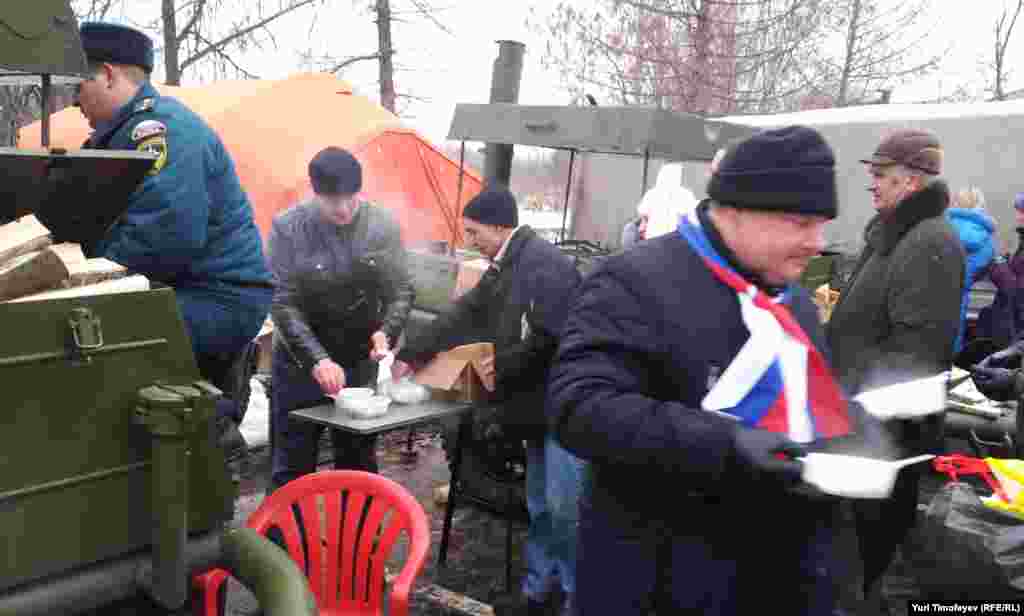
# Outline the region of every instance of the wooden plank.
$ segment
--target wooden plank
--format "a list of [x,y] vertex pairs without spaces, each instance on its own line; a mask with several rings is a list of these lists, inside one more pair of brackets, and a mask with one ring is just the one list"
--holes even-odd
[[79,286],[124,278],[129,275],[129,270],[124,266],[104,258],[87,259],[86,261],[71,268],[70,286]]
[[81,249],[81,245],[74,243],[62,243],[51,246],[52,248],[64,262],[69,272],[69,277],[63,286],[68,288],[75,287],[123,278],[129,275],[127,268],[117,263],[104,258],[87,259]]
[[139,275],[132,275],[120,279],[107,281],[70,288],[65,288],[50,290],[21,297],[8,301],[15,302],[47,301],[49,300],[135,292],[151,290],[151,284],[145,276]]
[[51,235],[48,229],[43,225],[32,215],[28,215],[6,224],[0,226],[0,267],[17,257],[33,252],[41,251],[51,244]]
[[0,302],[61,287],[70,276],[66,263],[51,247],[44,250],[22,255],[10,261],[0,269]]

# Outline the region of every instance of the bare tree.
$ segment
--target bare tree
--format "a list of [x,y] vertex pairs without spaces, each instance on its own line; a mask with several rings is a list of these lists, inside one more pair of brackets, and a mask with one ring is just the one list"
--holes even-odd
[[249,78],[256,77],[255,73],[242,65],[238,59],[245,51],[275,42],[270,26],[276,21],[299,10],[318,4],[323,4],[324,0],[198,0],[161,0],[160,17],[149,27],[162,34],[165,81],[171,85],[179,85],[185,71],[208,60],[221,75],[232,73]]
[[[888,100],[894,88],[910,78],[923,75],[937,67],[942,57],[938,54],[912,61],[915,51],[921,48],[928,32],[923,31],[917,36],[912,35],[927,13],[932,0],[917,0],[913,2],[890,3],[877,0],[830,0],[828,18],[815,54],[817,59],[813,64],[814,82],[818,91],[831,99],[834,106],[847,106]],[[839,53],[828,53],[832,49],[840,49]]]
[[[378,35],[377,50],[341,56],[331,53],[318,55],[308,51],[302,55],[304,64],[335,74],[342,74],[349,68],[358,63],[369,61],[378,61],[378,76],[377,83],[381,105],[393,113],[401,116],[406,109],[398,102],[421,101],[428,99],[397,90],[395,74],[407,68],[395,63],[394,59],[398,52],[393,43],[393,25],[397,23],[407,23],[414,20],[427,22],[448,35],[452,35],[451,31],[437,16],[439,10],[427,0],[407,0],[396,9],[392,0],[375,0],[370,10]],[[405,18],[411,15],[413,19]]]
[[589,89],[597,89],[607,98],[620,104],[649,104],[679,110],[703,113],[771,110],[795,90],[793,83],[802,81],[794,61],[821,21],[819,9],[824,0],[604,0],[583,10],[570,0],[562,0],[548,16],[534,16],[534,27],[548,37],[545,64],[558,69],[567,87],[578,97]]
[[123,0],[72,0],[72,8],[77,17],[80,21],[101,21],[114,12],[116,7],[123,7]]
[[621,104],[648,104],[697,113],[766,112],[864,102],[868,94],[934,67],[937,57],[908,65],[905,59],[917,41],[898,45],[899,37],[923,15],[929,0],[900,4],[890,11],[879,10],[879,0],[603,0],[590,9],[580,9],[570,0],[562,0],[549,15],[534,24],[549,40],[545,63],[559,70],[565,84],[576,96],[592,88]]
[[1017,0],[1016,6],[1011,15],[1004,9],[994,27],[994,54],[991,66],[992,79],[991,92],[993,100],[1000,101],[1007,99],[1006,85],[1009,75],[1005,60],[1006,50],[1014,27],[1018,17],[1024,7],[1024,0]]
[[392,59],[393,52],[391,38],[391,12],[389,0],[376,0],[376,19],[378,34],[378,40],[380,103],[384,108],[395,113],[395,100],[394,71]]

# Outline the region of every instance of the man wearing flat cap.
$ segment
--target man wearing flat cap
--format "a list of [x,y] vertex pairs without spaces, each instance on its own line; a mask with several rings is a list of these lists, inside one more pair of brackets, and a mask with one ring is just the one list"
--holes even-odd
[[[872,180],[869,189],[877,213],[864,231],[865,246],[852,275],[832,313],[826,329],[837,375],[851,394],[902,381],[938,374],[951,368],[959,325],[959,313],[966,261],[959,239],[944,215],[950,201],[949,189],[940,178],[944,154],[936,136],[926,130],[902,129],[885,136],[871,157],[861,161],[867,165]],[[860,501],[855,506],[864,575],[864,591],[874,601],[880,600],[877,590],[897,546],[901,544],[915,520],[919,466],[902,470],[891,499],[876,502]],[[922,453],[936,453],[940,446],[941,414],[921,420],[889,420],[884,425],[894,445],[887,454],[895,459]]]
[[[478,424],[485,424],[488,439],[508,438],[527,442],[526,495],[530,521],[525,549],[526,572],[521,595],[509,594],[493,600],[496,616],[515,614],[549,614],[551,609],[571,609],[574,587],[577,506],[583,470],[579,461],[554,442],[547,430],[544,409],[546,376],[571,295],[580,278],[570,258],[519,221],[515,197],[504,187],[490,186],[472,199],[462,211],[467,243],[493,262],[478,284],[458,299],[449,312],[438,317],[428,329],[410,339],[398,358],[418,363],[450,347],[461,332],[476,331],[482,340],[494,342],[496,356],[485,365],[495,382],[495,416],[487,419],[483,410],[477,413]],[[556,578],[565,596],[563,605],[554,605]]]
[[[130,197],[128,209],[104,237],[82,246],[89,257],[105,257],[174,288],[201,374],[230,395],[236,385],[228,382],[231,369],[248,343],[254,339],[269,312],[272,288],[250,202],[240,184],[232,160],[217,135],[199,117],[175,99],[160,95],[149,80],[154,61],[153,44],[146,34],[118,24],[89,22],[81,24],[80,33],[91,76],[79,85],[75,102],[94,130],[83,147],[95,149],[139,150],[157,156],[146,178]],[[240,422],[241,410],[222,404],[217,413]]]
[[838,214],[833,151],[819,134],[810,128],[796,126],[764,131],[729,147],[709,181],[708,198],[682,218],[677,229],[605,259],[582,283],[574,296],[548,384],[550,422],[561,444],[591,465],[581,504],[576,593],[578,616],[673,614],[736,616],[770,612],[792,616],[826,616],[835,613],[837,561],[832,548],[839,502],[802,484],[802,455],[809,450],[862,446],[874,423],[857,404],[848,402],[827,364],[817,312],[806,291],[797,282],[810,260],[824,248],[824,225]]

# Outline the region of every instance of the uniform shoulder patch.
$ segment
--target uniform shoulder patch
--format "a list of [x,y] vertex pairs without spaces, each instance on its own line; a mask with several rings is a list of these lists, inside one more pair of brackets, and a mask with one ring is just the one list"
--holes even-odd
[[167,163],[168,153],[168,146],[166,138],[163,134],[147,137],[135,146],[138,151],[152,154],[157,156],[157,158],[148,172],[150,176],[158,174]]
[[166,133],[167,129],[163,122],[156,120],[144,120],[136,125],[133,129],[131,135],[132,142],[139,142],[148,138]]
[[155,105],[155,98],[151,97],[147,97],[139,101],[135,106],[133,110],[136,113],[140,112],[149,111],[153,109]]

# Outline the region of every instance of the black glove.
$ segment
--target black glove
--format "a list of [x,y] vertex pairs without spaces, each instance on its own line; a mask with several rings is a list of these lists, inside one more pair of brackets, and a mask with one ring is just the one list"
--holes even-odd
[[1014,397],[1015,393],[1016,378],[1018,371],[1005,368],[983,366],[984,362],[973,368],[971,376],[978,390],[987,397],[993,400],[1000,401],[1008,400]]
[[996,368],[1013,368],[1020,367],[1021,359],[1024,355],[1024,341],[1019,341],[1002,350],[985,357],[977,366],[977,368],[985,369]]
[[806,453],[804,447],[781,434],[765,430],[737,427],[733,435],[733,446],[738,461],[756,474],[776,478],[786,484],[794,484],[801,481],[802,463],[793,459],[802,456]]

